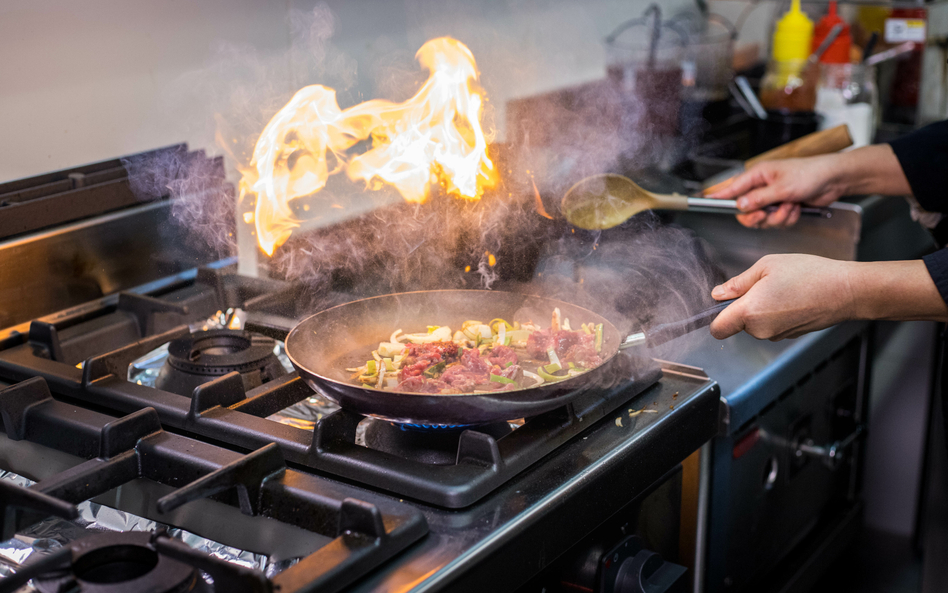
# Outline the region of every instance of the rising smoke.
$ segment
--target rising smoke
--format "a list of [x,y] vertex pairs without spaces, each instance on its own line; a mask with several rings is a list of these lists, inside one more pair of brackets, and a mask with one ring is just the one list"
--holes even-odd
[[[436,193],[424,206],[399,202],[384,191],[371,192],[336,175],[324,191],[304,200],[313,219],[341,204],[363,203],[362,214],[324,227],[316,221],[298,230],[268,261],[271,275],[305,283],[309,310],[374,294],[440,288],[478,288],[511,289],[560,298],[601,312],[626,331],[687,316],[710,304],[710,289],[721,279],[704,245],[687,230],[663,225],[656,215],[644,214],[615,229],[598,233],[577,232],[558,218],[558,200],[567,186],[585,175],[654,165],[663,153],[660,139],[642,124],[642,111],[607,83],[577,87],[510,103],[506,113],[506,143],[492,146],[491,157],[501,172],[501,184],[474,204]],[[269,119],[300,86],[316,83],[336,87],[341,107],[365,100],[365,73],[357,71],[356,61],[331,43],[339,23],[324,4],[311,12],[291,12],[289,53],[266,58],[248,48],[223,47],[213,76],[192,77],[186,84],[214,88],[203,95],[216,97],[214,125],[217,145],[230,167],[247,166],[256,138]],[[233,195],[210,186],[211,173],[180,163],[154,162],[130,172],[138,184],[165,183],[176,197],[174,216],[197,239],[223,254],[234,253],[237,219]],[[382,52],[390,59],[361,66],[372,74],[375,95],[401,101],[415,91],[424,77],[402,52]],[[495,73],[475,48],[485,89],[495,90],[543,69],[528,60],[506,57],[509,69]],[[554,221],[538,214],[534,192],[539,191]],[[499,107],[488,102],[484,122],[497,124]],[[425,26],[426,34],[445,34],[444,27]],[[174,167],[176,175],[155,175],[155,170]]]

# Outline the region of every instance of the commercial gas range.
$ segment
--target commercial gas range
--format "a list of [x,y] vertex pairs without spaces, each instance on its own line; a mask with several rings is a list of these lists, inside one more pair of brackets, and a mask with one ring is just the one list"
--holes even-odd
[[[192,242],[170,221],[175,201],[161,195],[144,203],[129,190],[126,173],[132,157],[0,185],[0,326],[0,408],[5,436],[0,436],[0,503],[3,507],[0,592],[27,586],[42,591],[254,591],[567,590],[630,591],[647,584],[649,591],[684,590],[691,585],[698,474],[680,465],[720,430],[722,417],[718,386],[698,368],[623,354],[613,366],[619,380],[609,388],[590,388],[567,406],[536,417],[465,429],[394,425],[341,410],[308,388],[282,358],[282,336],[305,313],[303,288],[287,281],[238,275],[233,258]],[[165,150],[215,169],[224,183],[221,163],[180,146]]]

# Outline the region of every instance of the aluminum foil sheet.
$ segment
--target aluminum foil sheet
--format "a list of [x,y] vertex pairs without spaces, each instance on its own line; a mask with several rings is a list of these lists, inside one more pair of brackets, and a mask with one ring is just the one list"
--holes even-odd
[[[235,548],[204,538],[193,533],[89,501],[77,505],[80,515],[75,521],[50,517],[23,530],[10,539],[0,543],[0,577],[11,575],[32,556],[52,551],[87,536],[104,531],[152,531],[164,527],[170,537],[180,540],[192,548],[235,564],[260,570],[270,577],[298,562],[298,558],[271,562],[268,556]],[[0,479],[8,480],[25,487],[34,484],[31,480],[10,472],[0,471]],[[33,593],[33,587],[29,585],[20,589],[21,593]],[[209,576],[202,573],[206,581],[212,582]]]
[[337,405],[317,394],[313,395],[306,399],[267,417],[267,419],[306,430],[313,430],[318,420],[340,408]]

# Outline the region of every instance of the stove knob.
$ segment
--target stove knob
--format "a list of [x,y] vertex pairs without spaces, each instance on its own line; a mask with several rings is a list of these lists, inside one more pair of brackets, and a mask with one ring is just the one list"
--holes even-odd
[[572,558],[564,559],[555,591],[568,592],[580,590],[598,593],[680,593],[687,590],[686,568],[663,560],[660,554],[644,548],[642,539],[634,535],[626,537],[607,550],[600,544],[591,546]]
[[641,539],[636,536],[631,536],[621,541],[609,552],[603,556],[600,567],[600,586],[598,590],[603,593],[678,593],[688,590],[685,576],[686,568],[666,561],[657,553],[643,548]]
[[685,591],[684,567],[665,562],[659,554],[647,550],[643,550],[633,557],[627,559],[621,564],[612,590],[616,593],[659,593]]

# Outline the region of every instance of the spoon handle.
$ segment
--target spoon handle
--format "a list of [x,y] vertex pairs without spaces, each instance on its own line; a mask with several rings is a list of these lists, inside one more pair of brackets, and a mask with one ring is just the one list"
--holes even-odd
[[[736,214],[740,212],[736,205],[736,200],[726,200],[709,198],[693,197],[689,197],[687,200],[689,210],[698,212],[725,213]],[[824,207],[801,206],[801,215],[808,216],[814,216],[822,218],[832,218],[832,209]],[[766,212],[770,213],[775,211],[779,208],[779,204],[773,204],[763,208]]]

